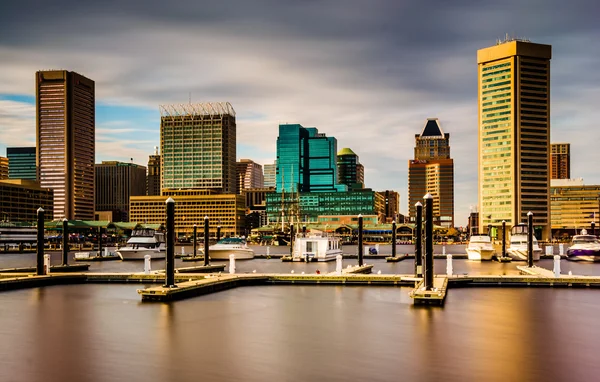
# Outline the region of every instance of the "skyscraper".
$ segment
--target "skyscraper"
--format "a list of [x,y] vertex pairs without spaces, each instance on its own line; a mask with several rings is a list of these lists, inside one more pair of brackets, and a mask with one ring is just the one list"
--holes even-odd
[[555,143],[551,145],[551,179],[570,179],[570,143]]
[[271,187],[275,188],[276,186],[276,160],[275,163],[271,164],[267,164],[263,165],[264,179],[264,187]]
[[54,219],[69,219],[90,220],[94,219],[94,180],[95,142],[95,82],[75,72],[58,70],[56,71],[40,71],[36,73],[36,87],[37,163],[40,187],[54,189]]
[[161,139],[161,190],[170,189],[208,189],[224,193],[236,193],[236,120],[234,108],[228,103],[216,103],[165,105],[160,105],[161,121],[160,135]]
[[151,196],[156,196],[161,195],[161,184],[160,186],[161,178],[161,170],[160,156],[158,152],[158,147],[155,147],[155,151],[154,155],[150,155],[149,158],[147,170],[147,178],[146,195]]
[[437,118],[428,118],[420,134],[415,135],[414,159],[409,161],[408,202],[409,215],[413,221],[416,215],[415,204],[423,201],[423,197],[428,193],[433,196],[433,209],[434,223],[446,227],[454,227],[454,173],[453,160],[450,156],[449,133],[444,133]]
[[507,39],[493,46],[477,51],[478,71],[479,171],[479,227],[500,226],[503,220],[510,226],[526,221],[528,211],[533,212],[533,224],[538,238],[550,239],[550,125],[549,114],[551,45],[534,44],[524,39]]
[[95,211],[110,211],[117,212],[121,221],[129,221],[130,196],[142,196],[146,194],[146,168],[137,164],[114,161],[104,161],[100,164],[96,164],[95,169],[95,186],[96,190]]
[[261,165],[249,159],[241,159],[236,165],[237,190],[239,194],[242,194],[242,191],[246,189],[262,188],[264,186],[264,182],[263,169]]
[[350,189],[360,189],[364,188],[364,166],[359,161],[359,157],[349,148],[342,148],[337,154],[337,160],[338,180],[340,184],[344,184]]
[[313,127],[306,128],[299,124],[284,124],[279,126],[279,135],[277,141],[277,182],[276,186],[277,192],[314,192],[337,191],[346,191],[348,187],[337,183],[337,140],[333,137],[328,137]]
[[7,150],[7,155],[9,163],[8,168],[10,179],[21,179],[37,181],[36,156],[36,147],[9,147]]

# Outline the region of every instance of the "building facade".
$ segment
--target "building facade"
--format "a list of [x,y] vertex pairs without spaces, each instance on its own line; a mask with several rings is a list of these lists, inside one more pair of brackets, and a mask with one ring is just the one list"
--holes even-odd
[[9,178],[9,159],[6,157],[0,157],[0,180],[7,179]]
[[570,143],[552,143],[551,146],[551,179],[570,179]]
[[36,181],[37,179],[36,156],[36,147],[7,147],[8,167],[8,177],[11,179],[22,179]]
[[360,189],[364,188],[364,166],[360,163],[358,155],[353,152],[350,148],[342,148],[337,154],[338,183],[346,185],[349,190]]
[[54,219],[89,220],[94,219],[95,106],[95,82],[75,72],[63,71],[38,71],[36,75],[36,122],[37,132],[36,137],[38,178],[42,188],[51,188],[54,192]]
[[398,192],[391,190],[387,190],[376,193],[380,194],[384,201],[384,206],[382,218],[380,220],[386,223],[390,223],[395,220],[398,223],[403,223],[403,218],[400,222],[400,212],[399,210],[400,196]]
[[453,160],[450,156],[449,133],[444,133],[437,118],[428,118],[421,133],[415,135],[414,160],[409,160],[408,167],[409,176],[408,183],[408,210],[411,221],[415,221],[416,213],[415,203],[419,202],[423,203],[423,197],[428,193],[433,196],[433,208],[434,224],[448,228],[454,226],[454,171]]
[[279,135],[277,141],[277,157],[276,188],[277,192],[317,192],[346,191],[348,187],[337,183],[337,140],[333,137],[328,137],[324,134],[318,132],[317,128],[311,127],[306,128],[299,124],[284,124],[279,126]]
[[52,220],[54,204],[53,190],[48,188],[41,188],[38,182],[20,179],[7,179],[5,180],[0,180],[0,214],[0,220],[12,222],[29,222],[33,223],[37,221],[37,211],[41,206],[45,211],[45,220]]
[[529,210],[533,213],[535,233],[538,238],[549,239],[550,234],[550,72],[551,46],[532,43],[525,40],[508,39],[493,46],[477,51],[478,70],[479,182],[479,227],[499,227],[504,219],[511,226],[526,220]]
[[165,105],[160,105],[161,121],[160,133],[161,145],[161,189],[209,189],[224,193],[236,193],[236,120],[234,108],[228,103],[216,103]]
[[100,164],[96,164],[95,169],[95,211],[114,211],[119,220],[112,221],[118,221],[129,222],[129,201],[131,196],[141,196],[146,194],[146,168],[137,164],[114,161],[104,161]]
[[152,224],[164,224],[166,217],[166,199],[171,196],[175,201],[175,230],[178,236],[184,235],[189,236],[193,233],[193,225],[197,225],[199,233],[203,232],[204,217],[209,216],[210,237],[216,237],[216,229],[220,224],[222,237],[247,235],[245,224],[245,213],[244,196],[237,194],[213,194],[209,192],[198,190],[163,190],[163,196],[131,196],[130,201],[130,220]]
[[158,152],[158,147],[155,147],[155,151],[154,155],[150,155],[149,158],[147,170],[147,174],[146,195],[151,196],[157,196],[161,194],[161,160],[160,156]]
[[275,188],[276,186],[276,174],[277,164],[276,160],[275,163],[271,164],[267,164],[263,165],[264,185],[264,187],[271,187]]
[[237,192],[242,195],[243,190],[256,188],[260,188],[264,187],[264,182],[263,169],[261,165],[249,159],[242,159],[236,163]]
[[551,198],[551,217],[553,237],[559,239],[564,236],[571,236],[579,233],[581,229],[590,229],[591,223],[594,220],[597,230],[600,226],[599,222],[600,216],[600,185],[584,185],[583,179],[579,178],[577,179],[567,179],[553,180],[551,186],[550,194]]

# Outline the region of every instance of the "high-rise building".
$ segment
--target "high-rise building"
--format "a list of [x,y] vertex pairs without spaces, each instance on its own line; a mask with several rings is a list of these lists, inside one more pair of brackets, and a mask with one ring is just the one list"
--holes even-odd
[[54,192],[54,219],[63,219],[92,220],[94,216],[95,108],[95,82],[75,72],[58,70],[56,71],[40,71],[36,73],[36,86],[37,166],[39,173],[39,181],[42,188],[51,188]]
[[382,214],[382,219],[379,219],[383,222],[391,223],[392,221],[396,220],[397,223],[401,223],[399,217],[400,213],[399,210],[399,206],[400,196],[398,192],[390,190],[382,191],[377,193],[382,195],[384,202],[384,208]]
[[552,143],[551,146],[551,179],[570,179],[570,143]]
[[249,159],[242,159],[236,163],[237,190],[239,194],[242,194],[242,191],[246,189],[261,188],[265,185],[264,184],[263,169],[261,165]]
[[146,194],[146,168],[137,164],[114,161],[104,161],[100,164],[96,164],[95,169],[95,197],[96,195],[95,208],[96,211],[113,211],[119,217],[119,221],[129,222],[129,204],[131,196],[141,196]]
[[160,175],[161,173],[160,168],[161,170],[160,156],[158,152],[158,147],[155,147],[155,151],[154,155],[150,155],[149,158],[147,170],[147,176],[146,195],[151,196],[156,196],[161,195]]
[[36,147],[7,147],[7,155],[9,163],[8,166],[8,177],[11,179],[22,179],[37,181],[36,154]]
[[551,46],[533,43],[520,39],[507,39],[477,52],[478,70],[479,170],[479,227],[501,226],[503,219],[510,226],[526,221],[528,212],[532,211],[535,233],[538,238],[550,239],[550,117],[549,113],[550,91],[550,70]]
[[279,126],[279,135],[277,141],[277,175],[276,186],[277,192],[313,192],[346,191],[348,187],[337,183],[337,140],[333,137],[328,137],[313,127],[306,128],[299,124],[284,124]]
[[38,182],[29,180],[19,179],[6,179],[0,181],[0,221],[19,222],[17,221],[34,223],[37,219],[37,209],[41,207],[45,210],[45,220],[52,220],[53,214],[53,193],[52,189],[40,187]]
[[264,179],[264,187],[271,187],[275,188],[276,186],[276,171],[277,165],[275,160],[275,163],[271,164],[267,164],[263,165]]
[[449,133],[444,133],[437,118],[428,118],[420,134],[415,135],[414,159],[409,161],[408,200],[408,208],[410,217],[413,222],[416,215],[415,203],[419,202],[423,203],[423,197],[428,193],[433,196],[433,208],[434,224],[440,225],[444,227],[454,227],[454,171],[453,160],[450,156]]
[[579,234],[581,229],[585,229],[589,230],[592,220],[596,225],[596,229],[598,229],[598,219],[600,219],[600,185],[585,185],[582,178],[574,179],[557,179],[551,181],[551,221],[553,236],[554,238],[569,237],[575,234]]
[[349,148],[342,148],[337,154],[338,182],[347,186],[350,190],[364,188],[364,166],[359,161],[359,157]]
[[9,159],[6,157],[0,157],[0,180],[7,179],[9,178]]
[[236,120],[234,108],[228,103],[216,103],[165,105],[160,105],[161,121],[160,133],[161,141],[161,189],[208,189],[224,193],[236,193]]

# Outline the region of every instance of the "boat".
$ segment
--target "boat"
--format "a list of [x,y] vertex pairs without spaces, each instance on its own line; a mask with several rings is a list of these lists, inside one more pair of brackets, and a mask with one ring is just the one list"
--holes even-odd
[[567,259],[574,261],[589,261],[591,262],[600,261],[600,243],[598,239],[595,235],[588,235],[586,229],[582,230],[580,235],[573,236],[571,245],[567,251]]
[[152,259],[165,258],[165,253],[166,247],[164,233],[162,232],[158,232],[152,229],[137,229],[132,231],[132,236],[127,242],[126,246],[118,249],[115,253],[123,260],[144,260],[146,255],[150,255]]
[[[527,224],[521,223],[512,227],[511,231],[510,244],[506,251],[508,256],[513,260],[527,261],[528,243]],[[538,244],[537,238],[533,235],[533,261],[539,261],[542,250]]]
[[229,255],[234,254],[236,260],[250,259],[254,259],[254,251],[248,247],[245,239],[237,237],[227,237],[218,241],[216,244],[209,246],[209,260],[229,260]]
[[486,235],[474,235],[470,237],[469,242],[466,248],[467,255],[469,260],[492,260],[495,250],[491,241],[490,237]]
[[292,261],[301,261],[308,262],[315,261],[322,262],[335,260],[337,256],[342,254],[341,237],[325,235],[317,233],[307,234],[299,233],[294,240],[292,255]]

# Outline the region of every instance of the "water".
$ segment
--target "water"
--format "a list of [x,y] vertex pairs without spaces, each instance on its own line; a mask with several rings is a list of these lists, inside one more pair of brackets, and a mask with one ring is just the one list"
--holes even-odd
[[450,290],[445,308],[416,308],[411,305],[407,288],[320,286],[267,286],[239,288],[169,304],[142,304],[136,291],[139,285],[110,285],[57,286],[0,293],[0,381],[20,382],[105,381],[486,381],[558,381],[596,380],[600,367],[596,360],[600,345],[595,336],[600,327],[599,291],[589,289],[462,288]]

